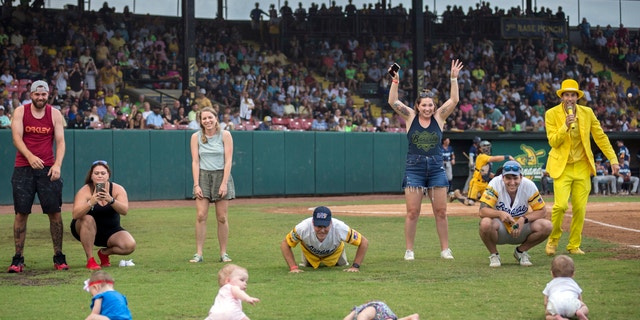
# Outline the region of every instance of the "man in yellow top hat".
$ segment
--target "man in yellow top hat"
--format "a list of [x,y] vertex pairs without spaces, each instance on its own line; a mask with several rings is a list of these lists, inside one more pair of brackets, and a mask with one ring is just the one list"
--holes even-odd
[[575,80],[569,79],[563,81],[560,89],[555,92],[561,99],[561,103],[547,111],[545,115],[546,133],[551,149],[546,167],[548,173],[554,180],[554,204],[552,210],[552,220],[553,228],[546,245],[546,254],[555,255],[559,240],[562,235],[562,223],[565,212],[568,208],[568,201],[571,197],[572,211],[572,218],[567,249],[570,254],[585,254],[580,248],[581,242],[581,235],[584,223],[588,198],[591,188],[591,181],[590,176],[596,174],[595,163],[590,141],[591,136],[604,155],[609,159],[614,174],[618,173],[619,167],[618,160],[609,140],[591,108],[577,104],[578,100],[584,95]]

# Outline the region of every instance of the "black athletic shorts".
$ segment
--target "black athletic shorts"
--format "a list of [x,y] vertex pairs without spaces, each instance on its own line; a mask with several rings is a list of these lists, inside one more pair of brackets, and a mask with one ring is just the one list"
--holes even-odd
[[14,209],[16,213],[26,214],[30,214],[36,193],[38,196],[43,213],[48,214],[57,213],[61,212],[62,200],[62,194],[63,182],[61,178],[52,182],[48,174],[51,167],[45,167],[42,169],[34,169],[30,167],[15,167],[11,180],[12,184],[13,192]]
[[[94,243],[95,246],[103,247],[107,247],[107,243],[109,238],[114,234],[125,229],[120,226],[112,228],[106,229],[97,227]],[[70,226],[72,235],[79,241],[81,241],[80,237],[76,230],[76,219],[73,219]]]

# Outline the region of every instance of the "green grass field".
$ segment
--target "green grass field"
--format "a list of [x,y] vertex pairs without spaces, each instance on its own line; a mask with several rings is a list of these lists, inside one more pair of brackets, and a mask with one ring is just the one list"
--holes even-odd
[[[279,245],[285,235],[296,223],[310,215],[310,211],[300,215],[263,213],[267,205],[237,205],[232,202],[230,208],[230,229],[229,252],[235,263],[247,268],[250,276],[247,293],[262,300],[255,306],[244,304],[244,310],[251,319],[342,319],[353,306],[374,299],[385,300],[400,317],[417,311],[423,319],[544,319],[542,290],[550,278],[550,257],[545,256],[543,245],[530,250],[533,267],[520,267],[512,256],[514,246],[499,246],[504,266],[495,269],[488,267],[488,253],[478,236],[476,217],[449,217],[450,241],[455,261],[441,261],[433,217],[422,217],[419,224],[415,251],[416,261],[404,261],[403,217],[335,217],[343,220],[366,236],[371,243],[360,273],[348,273],[339,268],[323,268],[290,275],[280,252]],[[115,288],[127,296],[134,319],[204,319],[218,290],[216,275],[222,264],[216,261],[218,249],[213,210],[210,216],[204,263],[191,265],[188,261],[195,251],[194,231],[195,208],[132,209],[122,220],[123,226],[131,232],[138,242],[138,249],[129,257],[112,256],[113,267],[105,269],[116,278]],[[64,251],[71,269],[65,272],[53,270],[51,243],[46,215],[32,214],[28,226],[25,253],[26,271],[21,274],[4,274],[13,254],[12,215],[0,215],[0,250],[2,257],[0,280],[0,319],[84,319],[89,313],[90,295],[81,288],[89,276],[81,246],[69,233],[70,212],[63,215],[65,226]],[[575,257],[576,279],[584,291],[584,299],[590,309],[592,319],[637,319],[640,309],[636,302],[640,289],[640,270],[638,260],[625,260],[623,254],[639,250],[584,237],[583,246],[588,255]],[[118,260],[133,258],[136,267],[118,268]],[[325,203],[320,200],[301,204],[310,207],[345,203]],[[353,259],[356,247],[348,246],[348,258]],[[301,206],[285,200],[279,206]],[[616,201],[640,201],[635,198],[616,198]],[[559,245],[563,248],[567,240],[566,234]],[[297,247],[294,251],[298,260],[301,252]]]

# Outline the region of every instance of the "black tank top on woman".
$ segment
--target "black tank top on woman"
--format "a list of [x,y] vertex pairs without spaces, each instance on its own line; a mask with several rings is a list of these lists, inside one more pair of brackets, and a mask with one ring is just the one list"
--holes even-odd
[[435,118],[432,118],[428,128],[423,128],[419,122],[419,116],[416,114],[411,124],[409,131],[407,132],[408,146],[408,153],[411,154],[430,156],[442,155],[441,140],[442,142],[442,132]]

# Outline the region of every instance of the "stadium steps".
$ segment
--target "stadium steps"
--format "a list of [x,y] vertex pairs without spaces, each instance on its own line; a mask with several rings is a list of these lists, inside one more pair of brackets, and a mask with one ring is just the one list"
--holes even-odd
[[[364,104],[364,100],[368,98],[362,96],[357,92],[352,92],[352,98],[354,102],[354,108],[357,109],[361,108]],[[323,89],[329,88],[332,84],[332,82],[319,75],[315,72],[311,71],[314,78],[318,83],[321,83]],[[382,108],[376,104],[377,99],[369,99],[371,103],[371,113],[374,118],[380,116]],[[377,90],[377,84],[376,87]]]
[[[589,58],[592,64],[593,68],[592,72],[597,73],[603,69],[603,64],[598,57],[587,53],[579,49],[575,49],[576,53],[577,53],[580,63],[584,62],[585,56]],[[630,86],[631,82],[629,79],[623,76],[618,73],[616,68],[611,66],[610,64],[607,64],[608,69],[612,72],[612,81],[617,85],[621,80],[625,88],[627,88]]]

